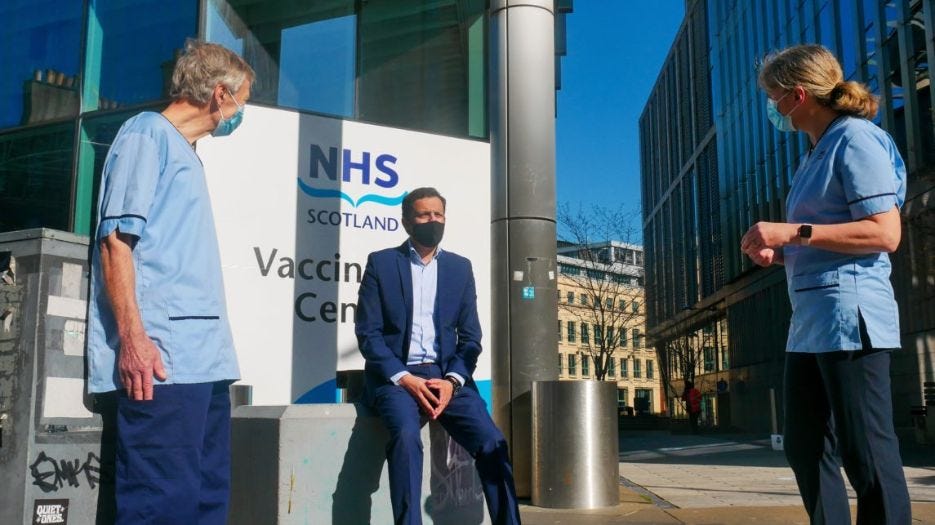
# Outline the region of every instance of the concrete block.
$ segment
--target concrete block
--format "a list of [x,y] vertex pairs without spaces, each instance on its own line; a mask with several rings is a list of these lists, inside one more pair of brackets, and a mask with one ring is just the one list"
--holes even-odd
[[[388,435],[379,418],[361,404],[322,404],[279,406],[242,406],[235,410],[232,422],[232,483],[230,525],[340,524],[344,525],[393,523],[385,451]],[[422,436],[424,446],[422,514],[424,523],[468,525],[490,523],[480,482],[470,455],[452,440],[438,423],[430,422],[423,427]]]

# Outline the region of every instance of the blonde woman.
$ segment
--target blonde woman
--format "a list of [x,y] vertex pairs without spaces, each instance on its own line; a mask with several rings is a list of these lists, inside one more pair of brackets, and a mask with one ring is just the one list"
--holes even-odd
[[851,524],[847,495],[836,455],[840,455],[846,474],[857,495],[857,524],[909,524],[910,503],[893,425],[889,371],[891,351],[901,346],[897,307],[889,278],[891,265],[888,254],[896,250],[902,237],[899,209],[905,199],[906,169],[891,136],[870,121],[877,113],[877,99],[860,83],[845,82],[837,59],[821,45],[800,45],[767,56],[759,72],[759,84],[766,93],[770,122],[782,132],[800,131],[807,134],[811,147],[799,162],[786,203],[786,223],[758,222],[744,235],[740,248],[758,265],[784,264],[793,312],[788,337],[785,370],[785,450],[812,524]]

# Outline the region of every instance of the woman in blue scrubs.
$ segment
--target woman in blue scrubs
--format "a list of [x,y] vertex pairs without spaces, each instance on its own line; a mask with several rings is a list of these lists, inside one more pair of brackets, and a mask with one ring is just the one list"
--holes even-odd
[[785,450],[812,524],[851,524],[847,495],[836,455],[840,455],[846,474],[857,495],[857,524],[906,524],[911,523],[909,498],[893,425],[889,370],[891,351],[901,347],[898,313],[890,280],[891,265],[888,254],[896,250],[901,238],[900,208],[905,198],[906,170],[892,137],[870,121],[877,114],[877,100],[861,83],[845,82],[837,59],[821,45],[794,46],[766,57],[759,72],[759,84],[766,93],[770,121],[781,131],[807,133],[811,146],[798,165],[786,203],[786,223],[758,222],[742,238],[741,249],[758,265],[784,264],[793,312],[788,337],[785,370]]

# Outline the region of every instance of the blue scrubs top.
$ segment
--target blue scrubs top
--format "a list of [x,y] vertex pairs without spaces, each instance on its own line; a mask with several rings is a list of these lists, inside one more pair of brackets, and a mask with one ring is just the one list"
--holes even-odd
[[[898,312],[890,279],[891,263],[887,253],[856,255],[839,253],[808,246],[790,245],[782,248],[789,292],[793,310],[786,351],[815,353],[862,349],[858,319],[863,318],[872,348],[900,348],[900,336]],[[843,116],[832,122],[813,149],[803,157],[795,174],[786,203],[787,221],[791,223],[836,224],[854,221],[902,206],[906,190],[906,172],[904,163],[890,134],[863,118]]]
[[[105,160],[98,200],[98,226],[94,240],[99,241],[115,230],[136,236],[138,240],[132,253],[135,272],[136,298],[146,333],[159,349],[169,379],[164,383],[197,383],[239,379],[239,371],[228,321],[214,221],[202,164],[190,145],[175,127],[159,113],[144,112],[128,120],[119,130]],[[90,288],[88,339],[89,392],[104,392],[122,388],[115,366],[119,340],[116,324],[102,280],[99,242],[94,242]]]

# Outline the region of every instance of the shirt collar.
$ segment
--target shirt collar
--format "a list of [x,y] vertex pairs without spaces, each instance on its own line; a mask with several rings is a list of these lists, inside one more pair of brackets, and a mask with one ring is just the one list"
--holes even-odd
[[411,239],[407,240],[407,244],[409,251],[410,260],[414,263],[425,266],[429,264],[436,259],[441,254],[443,250],[440,246],[436,247],[435,251],[432,258],[428,263],[424,263],[421,257],[412,244]]

